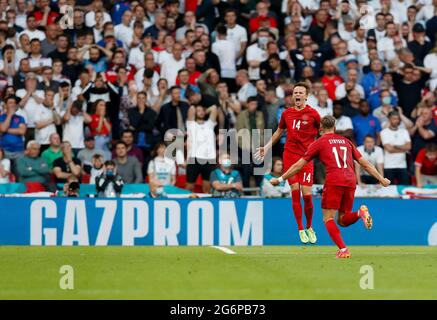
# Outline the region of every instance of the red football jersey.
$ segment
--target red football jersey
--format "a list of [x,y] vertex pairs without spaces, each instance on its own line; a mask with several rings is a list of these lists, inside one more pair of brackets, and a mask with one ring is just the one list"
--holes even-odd
[[325,165],[326,171],[326,176],[325,185],[329,185],[349,187],[356,187],[356,178],[354,168],[354,160],[359,160],[362,156],[360,153],[350,140],[334,133],[324,134],[324,135],[310,145],[303,158],[307,161],[311,161],[314,157],[318,156],[321,162]]
[[334,76],[331,78],[330,78],[325,75],[321,78],[321,82],[322,82],[325,88],[328,92],[329,98],[333,100],[336,100],[335,92],[337,87],[344,82],[342,78],[338,76]]
[[424,148],[419,151],[419,152],[417,156],[416,155],[415,165],[421,167],[421,173],[425,175],[437,175],[437,158],[433,160],[430,160],[430,159],[426,157],[426,152],[425,148]]
[[307,105],[304,109],[300,110],[295,109],[294,107],[286,109],[282,114],[278,127],[287,131],[286,144],[285,142],[284,152],[288,152],[303,156],[309,145],[314,142],[318,134],[321,120],[319,113],[314,109]]

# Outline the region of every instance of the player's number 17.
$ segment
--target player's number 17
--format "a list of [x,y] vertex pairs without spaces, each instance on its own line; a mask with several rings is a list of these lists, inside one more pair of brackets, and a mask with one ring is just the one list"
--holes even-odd
[[343,150],[343,158],[342,156],[343,163],[343,167],[340,160],[339,153],[337,150],[337,147],[332,147],[332,151],[333,151],[338,168],[347,168],[347,161],[346,163],[347,157],[347,147],[343,146],[340,146],[339,148],[342,152]]

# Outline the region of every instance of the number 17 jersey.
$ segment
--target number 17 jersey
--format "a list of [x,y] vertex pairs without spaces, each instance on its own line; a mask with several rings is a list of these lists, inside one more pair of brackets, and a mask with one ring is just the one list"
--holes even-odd
[[326,176],[325,185],[333,186],[356,187],[356,178],[354,168],[354,160],[359,160],[362,156],[360,153],[350,140],[342,136],[332,133],[327,133],[311,144],[303,157],[307,161],[311,161],[314,157],[318,156],[321,162],[325,165],[326,171]]
[[282,113],[278,127],[287,131],[286,142],[284,148],[284,153],[291,153],[299,156],[303,156],[309,145],[316,140],[321,120],[320,116],[316,110],[307,105],[301,111],[293,107],[287,109]]

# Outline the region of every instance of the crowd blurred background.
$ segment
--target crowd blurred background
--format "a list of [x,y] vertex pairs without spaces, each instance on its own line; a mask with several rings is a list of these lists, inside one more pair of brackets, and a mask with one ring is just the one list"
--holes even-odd
[[[231,138],[220,130],[244,132],[243,136],[263,145],[265,129],[275,130],[283,110],[293,106],[292,88],[297,81],[308,81],[312,86],[307,103],[323,116],[332,114],[337,120],[337,132],[353,141],[367,159],[396,184],[423,186],[437,183],[437,0],[258,0],[143,0],[139,1],[95,0],[0,0],[0,184],[22,182],[31,191],[55,190],[64,184],[63,193],[75,195],[79,184],[96,184],[96,193],[102,196],[118,196],[124,184],[149,183],[151,197],[165,196],[164,187],[171,185],[216,196],[236,197],[254,188],[267,197],[280,197],[290,193],[287,183],[275,188],[268,183],[269,178],[282,173],[282,153],[285,137],[273,148],[273,159],[265,176],[253,174],[260,164],[254,163],[250,154],[254,147],[237,138],[238,161],[218,148]],[[376,183],[357,166],[356,173],[360,185]],[[316,161],[315,183],[324,183],[324,167]],[[167,147],[178,139],[181,147],[169,157]],[[241,161],[248,153],[249,161]]]

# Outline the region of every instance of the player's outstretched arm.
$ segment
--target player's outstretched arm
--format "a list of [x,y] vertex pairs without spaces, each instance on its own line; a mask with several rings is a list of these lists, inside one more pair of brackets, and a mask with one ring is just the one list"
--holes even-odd
[[362,157],[358,160],[358,162],[363,168],[366,171],[379,181],[381,185],[382,185],[385,187],[389,186],[391,182],[390,180],[382,176],[374,166],[368,161]]
[[308,162],[302,158],[298,161],[288,169],[286,173],[285,173],[280,177],[278,179],[274,178],[270,180],[270,183],[274,186],[278,185],[283,181],[293,176],[302,170],[302,169]]
[[282,136],[284,129],[282,129],[278,127],[277,129],[268,142],[264,147],[259,147],[255,153],[254,156],[256,160],[260,160],[264,158],[267,152],[273,145],[277,143]]

